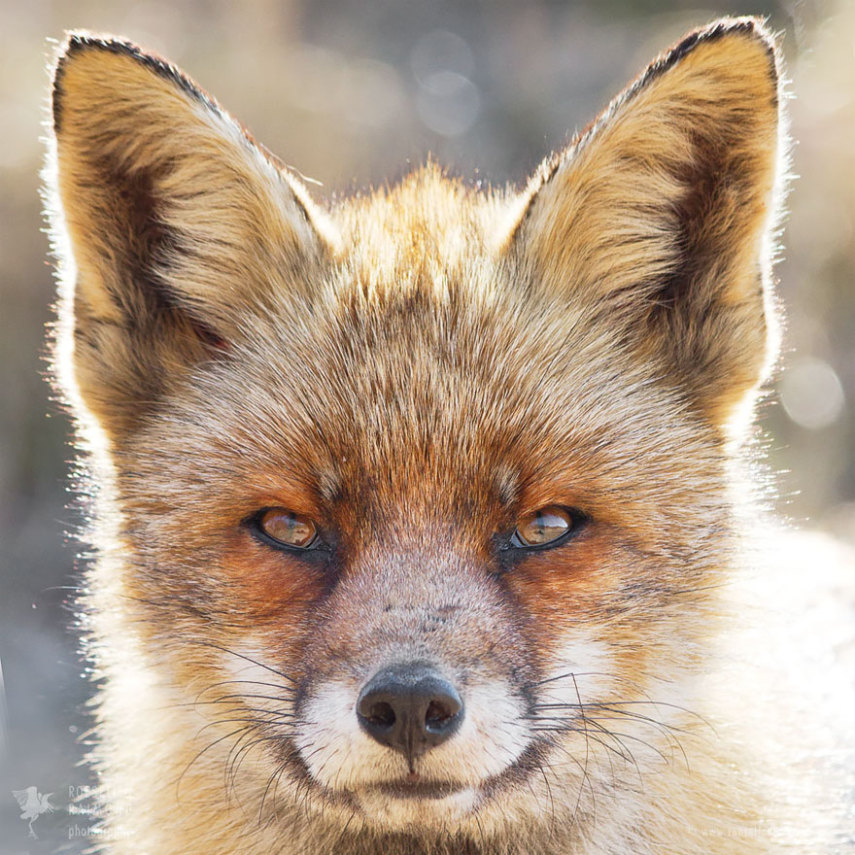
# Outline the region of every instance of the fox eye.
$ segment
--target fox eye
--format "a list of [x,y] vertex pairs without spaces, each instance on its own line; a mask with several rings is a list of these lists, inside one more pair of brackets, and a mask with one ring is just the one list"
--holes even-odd
[[299,550],[311,549],[318,542],[318,531],[316,525],[310,518],[290,511],[284,508],[273,507],[264,509],[249,520],[250,528],[259,539],[271,545]]
[[587,517],[578,510],[557,506],[548,506],[527,515],[519,520],[511,540],[511,545],[518,548],[533,548],[557,546],[579,531],[585,524]]

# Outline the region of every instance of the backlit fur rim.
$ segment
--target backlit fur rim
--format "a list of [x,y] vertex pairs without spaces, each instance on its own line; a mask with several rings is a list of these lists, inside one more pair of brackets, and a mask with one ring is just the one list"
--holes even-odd
[[222,117],[224,112],[217,102],[176,67],[162,58],[144,51],[137,45],[129,41],[106,35],[100,36],[81,31],[70,32],[57,62],[52,93],[52,112],[55,132],[59,133],[61,129],[63,89],[62,84],[66,64],[77,54],[88,49],[96,49],[126,56],[145,66],[156,74],[178,86],[181,90]]

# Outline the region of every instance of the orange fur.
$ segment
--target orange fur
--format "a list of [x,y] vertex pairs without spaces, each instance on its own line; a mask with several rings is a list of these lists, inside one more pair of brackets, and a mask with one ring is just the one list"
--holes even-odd
[[[103,839],[109,853],[503,853],[753,853],[778,851],[794,840],[780,824],[772,760],[749,746],[753,726],[733,683],[721,682],[734,608],[729,585],[753,560],[745,545],[756,520],[741,474],[744,423],[776,352],[770,258],[783,158],[777,55],[770,33],[755,19],[727,19],[694,33],[661,57],[570,147],[547,161],[524,191],[475,191],[428,165],[395,187],[320,210],[302,185],[185,75],[125,41],[72,34],[57,61],[48,181],[61,284],[56,369],[99,486],[91,536],[98,553],[84,601],[93,656],[107,681],[99,696],[96,765],[114,801]],[[425,660],[457,686],[466,709],[457,733],[414,759],[373,740],[356,723],[357,696],[373,675],[392,665]],[[512,539],[519,519],[553,505],[577,510],[575,535],[552,548],[526,549]],[[253,515],[272,506],[311,518],[320,533],[319,548],[302,552],[270,546]]]

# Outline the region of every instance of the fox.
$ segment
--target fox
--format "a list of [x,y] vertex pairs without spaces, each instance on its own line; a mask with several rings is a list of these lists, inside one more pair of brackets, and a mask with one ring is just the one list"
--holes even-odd
[[569,145],[547,157],[524,187],[471,185],[429,162],[392,186],[325,203],[183,71],[126,39],[75,30],[60,47],[54,69],[44,196],[60,292],[52,346],[54,383],[73,418],[90,515],[86,538],[92,552],[79,597],[80,621],[96,687],[92,757],[107,805],[95,847],[110,855],[298,855],[637,855],[830,851],[832,837],[810,830],[811,772],[792,773],[804,739],[778,735],[772,679],[746,670],[774,644],[764,628],[751,640],[753,615],[739,581],[761,562],[767,486],[757,484],[755,411],[778,361],[780,316],[774,276],[789,151],[780,47],[762,19],[723,18],[690,33],[659,56]]

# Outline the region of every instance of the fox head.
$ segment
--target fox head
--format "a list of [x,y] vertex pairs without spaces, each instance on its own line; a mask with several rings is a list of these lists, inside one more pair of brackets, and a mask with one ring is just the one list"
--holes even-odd
[[92,539],[98,551],[86,594],[94,655],[105,675],[98,760],[106,776],[132,765],[192,792],[194,810],[228,817],[220,833],[281,847],[290,839],[336,841],[347,853],[380,838],[461,851],[527,839],[535,852],[549,836],[595,835],[600,813],[619,809],[642,824],[638,791],[675,750],[675,733],[692,728],[691,697],[714,642],[718,591],[740,549],[733,471],[746,418],[775,354],[769,259],[780,173],[779,87],[774,42],[756,19],[731,19],[694,33],[656,60],[571,146],[549,158],[524,189],[477,191],[429,166],[391,188],[325,208],[210,97],[174,67],[122,40],[70,35],[56,67],[47,183],[62,290],[54,366],[98,485]]

